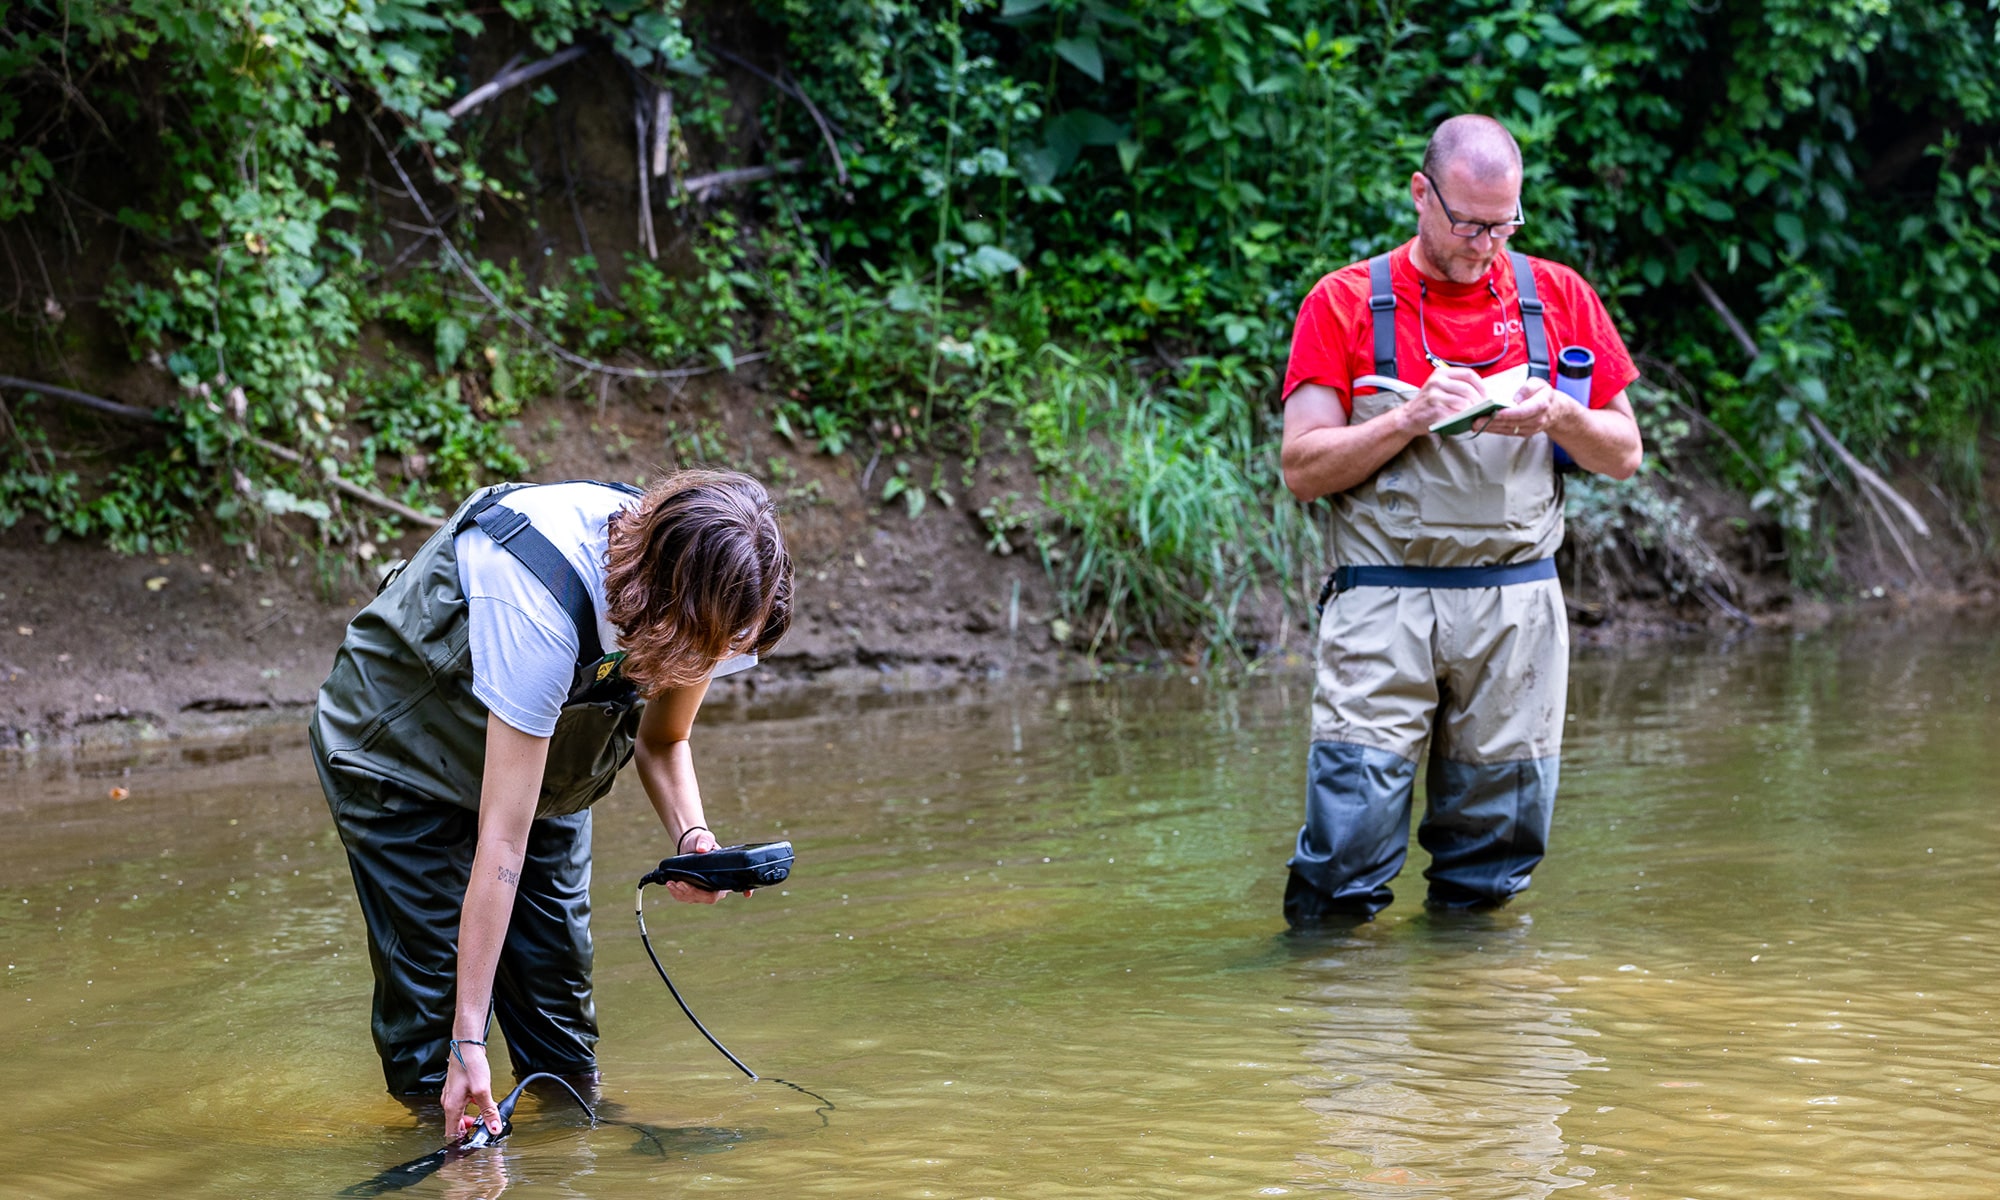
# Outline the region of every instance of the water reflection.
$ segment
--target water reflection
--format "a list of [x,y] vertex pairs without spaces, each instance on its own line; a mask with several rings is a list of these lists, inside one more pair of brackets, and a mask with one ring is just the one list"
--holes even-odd
[[1563,999],[1574,989],[1561,978],[1525,914],[1439,919],[1428,915],[1362,927],[1349,936],[1303,941],[1294,970],[1299,990],[1297,1027],[1313,1070],[1301,1080],[1312,1094],[1303,1103],[1325,1121],[1324,1148],[1300,1156],[1313,1175],[1358,1198],[1432,1192],[1468,1199],[1538,1197],[1584,1182],[1592,1167],[1572,1164],[1559,1120],[1569,1109],[1579,1073],[1600,1062],[1577,1043],[1595,1037]]

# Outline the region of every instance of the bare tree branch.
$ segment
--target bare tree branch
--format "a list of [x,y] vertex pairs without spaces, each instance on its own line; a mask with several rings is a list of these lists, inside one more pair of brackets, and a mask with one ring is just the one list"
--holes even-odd
[[0,375],[0,389],[9,388],[37,393],[69,401],[120,418],[152,422],[160,420],[153,410],[140,408],[64,387],[16,377]]
[[[324,476],[325,481],[341,493],[389,511],[419,525],[432,529],[441,528],[445,522],[442,518],[423,513],[386,496],[358,486],[335,474]],[[296,452],[261,438],[252,436],[246,439],[261,450],[283,460],[302,467],[308,465],[304,457]]]
[[639,240],[646,250],[649,259],[657,260],[658,252],[651,210],[650,180],[648,158],[648,116],[643,94],[634,96],[633,109],[635,129],[638,188],[638,228]]
[[531,81],[587,54],[590,48],[582,44],[573,44],[551,56],[525,65],[506,69],[450,106],[445,112],[454,121],[506,91]]
[[846,187],[850,181],[831,123],[797,84],[782,75],[774,76],[748,60],[720,47],[710,47],[715,54],[749,71],[799,101],[817,127],[832,159],[838,180]]
[[[1864,495],[1881,517],[1914,572],[1922,573],[1908,547],[1881,506],[1885,499],[1915,532],[1926,539],[1932,535],[1928,525],[1912,504],[1893,488],[1876,472],[1854,456],[1811,409],[1804,409],[1809,428],[1862,485]],[[1761,356],[1761,349],[1743,324],[1699,272],[1693,272],[1693,279],[1704,298],[1719,316],[1749,357],[1753,360]]]
[[[10,376],[0,376],[0,388],[9,388],[51,396],[120,418],[151,423],[165,423],[159,413],[68,388]],[[389,497],[358,486],[337,475],[324,476],[326,482],[339,492],[401,516],[413,523],[434,529],[443,526],[442,518],[420,512]],[[250,434],[245,440],[266,453],[297,466],[311,466],[300,453]]]
[[1714,311],[1718,314],[1749,358],[1754,359],[1760,357],[1761,349],[1749,332],[1701,274],[1697,271],[1691,274],[1698,289]]
[[803,168],[802,160],[792,159],[769,165],[726,170],[684,179],[681,183],[681,190],[704,203],[713,198],[714,194],[723,189],[772,178],[781,173],[795,172]]

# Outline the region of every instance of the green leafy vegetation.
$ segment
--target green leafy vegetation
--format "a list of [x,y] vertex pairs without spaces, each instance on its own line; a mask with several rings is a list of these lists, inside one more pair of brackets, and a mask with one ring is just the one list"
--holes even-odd
[[[1515,130],[1527,158],[1525,250],[1577,265],[1608,299],[1652,381],[1643,403],[1700,418],[1669,467],[1706,455],[1781,532],[1800,582],[1831,580],[1831,531],[1854,487],[1834,444],[1877,466],[1919,455],[1954,502],[1976,512],[2000,355],[2000,172],[1996,8],[1971,2],[1745,0],[1711,7],[1616,0],[746,0],[697,8],[635,0],[508,0],[482,9],[442,0],[21,0],[0,26],[0,211],[20,354],[51,383],[77,385],[74,361],[108,328],[159,388],[140,396],[161,419],[115,468],[76,449],[78,413],[10,392],[0,441],[0,524],[29,517],[136,552],[175,546],[203,519],[238,537],[276,520],[328,543],[358,543],[398,519],[355,500],[355,488],[438,513],[468,486],[524,469],[505,427],[527,403],[626,379],[724,369],[767,355],[772,426],[802,450],[885,460],[874,491],[915,518],[966,490],[950,477],[1009,449],[1032,457],[1039,483],[981,514],[998,550],[1034,547],[1055,577],[1074,644],[1110,654],[1132,637],[1228,645],[1244,600],[1261,588],[1299,603],[1319,557],[1310,521],[1277,480],[1275,385],[1299,299],[1320,275],[1409,236],[1408,180],[1434,123],[1455,111],[1491,112]],[[641,249],[593,250],[578,201],[581,152],[593,129],[617,150],[626,212],[651,188]],[[1571,490],[1581,519],[1636,546],[1687,525],[1667,507],[1587,486]],[[566,50],[581,59],[463,110],[479,83]],[[674,182],[693,172],[764,165],[769,174],[696,200]],[[56,274],[91,282],[58,304]],[[86,334],[83,293],[108,319]]]

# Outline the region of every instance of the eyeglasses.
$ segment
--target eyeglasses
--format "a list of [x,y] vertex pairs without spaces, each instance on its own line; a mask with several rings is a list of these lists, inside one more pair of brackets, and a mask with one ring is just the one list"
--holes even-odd
[[1462,219],[1453,213],[1444,200],[1436,180],[1426,172],[1419,171],[1430,185],[1432,195],[1437,201],[1450,223],[1450,232],[1455,236],[1469,240],[1477,239],[1483,235],[1488,236],[1497,242],[1503,242],[1515,234],[1525,223],[1525,216],[1517,198],[1516,214],[1511,220],[1495,222],[1479,222]]

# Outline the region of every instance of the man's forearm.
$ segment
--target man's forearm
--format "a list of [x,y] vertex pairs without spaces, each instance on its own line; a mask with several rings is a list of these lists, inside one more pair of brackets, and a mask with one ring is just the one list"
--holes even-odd
[[1550,438],[1563,448],[1582,470],[1622,481],[1637,472],[1643,458],[1642,439],[1623,392],[1609,406],[1594,410],[1572,403],[1564,404],[1548,431]]
[[1381,467],[1408,445],[1412,437],[1403,427],[1400,408],[1358,424],[1313,428],[1285,441],[1282,452],[1282,467],[1287,488],[1299,499],[1307,502],[1346,491],[1370,479]]

